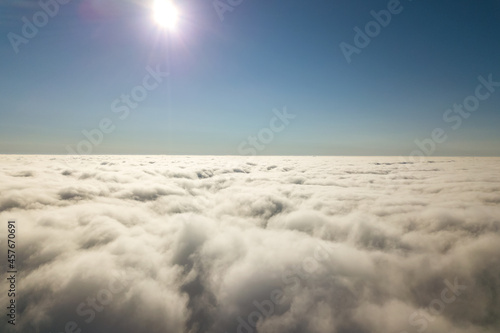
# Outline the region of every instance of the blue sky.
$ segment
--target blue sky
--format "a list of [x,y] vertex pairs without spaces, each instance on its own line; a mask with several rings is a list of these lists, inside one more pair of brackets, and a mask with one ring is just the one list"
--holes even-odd
[[[263,149],[254,151],[262,155],[409,155],[419,149],[426,155],[500,155],[500,86],[493,89],[483,101],[455,130],[452,126],[457,123],[443,120],[446,110],[474,95],[479,76],[500,83],[500,1],[486,0],[400,1],[398,14],[391,14],[391,21],[371,38],[370,43],[347,61],[339,45],[344,42],[355,46],[355,27],[362,29],[375,18],[369,12],[387,10],[390,1],[243,1],[220,19],[211,1],[175,1],[181,15],[175,31],[163,31],[152,19],[151,2],[74,0],[59,6],[58,12],[16,51],[8,33],[23,37],[23,16],[33,23],[33,16],[42,10],[38,1],[3,0],[0,4],[0,153],[21,153],[66,154],[88,138],[81,131],[96,134],[88,152],[99,154],[239,154],[242,146],[251,150],[250,135],[258,139]],[[123,120],[112,108],[112,103],[142,84],[149,71],[158,69],[169,72]],[[269,123],[285,109],[295,117],[269,137]],[[447,137],[443,142],[428,143],[434,128],[441,128]],[[114,130],[105,133],[99,129],[100,121],[108,118]],[[414,140],[428,142],[421,149]]]

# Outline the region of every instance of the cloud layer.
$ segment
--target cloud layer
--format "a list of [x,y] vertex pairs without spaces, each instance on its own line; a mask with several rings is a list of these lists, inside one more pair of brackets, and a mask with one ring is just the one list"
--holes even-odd
[[[416,163],[407,163],[391,157],[252,157],[168,156],[0,156],[0,222],[15,219],[18,224],[19,287],[17,331],[22,332],[79,332],[203,332],[296,332],[341,333],[424,332],[491,333],[500,331],[500,158],[432,158]],[[6,282],[0,288],[0,304],[8,303]],[[2,257],[6,249],[6,230],[0,230]],[[3,319],[0,325],[2,332],[9,327]]]

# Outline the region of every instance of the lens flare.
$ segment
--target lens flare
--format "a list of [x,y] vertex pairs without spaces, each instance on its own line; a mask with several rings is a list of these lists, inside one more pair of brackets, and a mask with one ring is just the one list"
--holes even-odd
[[175,29],[178,19],[178,10],[172,2],[168,0],[155,0],[153,9],[155,21],[160,25],[171,30]]

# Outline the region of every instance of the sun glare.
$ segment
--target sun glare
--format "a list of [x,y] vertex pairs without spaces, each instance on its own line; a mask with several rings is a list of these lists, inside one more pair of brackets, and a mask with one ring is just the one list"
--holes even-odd
[[153,7],[155,21],[160,25],[172,31],[176,26],[178,18],[178,10],[171,1],[167,0],[154,0],[154,9]]

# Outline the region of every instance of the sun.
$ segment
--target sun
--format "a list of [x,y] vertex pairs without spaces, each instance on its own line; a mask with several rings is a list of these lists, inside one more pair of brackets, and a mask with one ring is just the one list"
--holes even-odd
[[153,8],[155,21],[160,25],[171,30],[175,29],[178,19],[178,10],[172,2],[168,0],[154,0],[154,4]]

